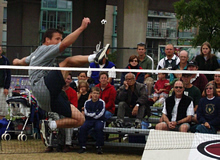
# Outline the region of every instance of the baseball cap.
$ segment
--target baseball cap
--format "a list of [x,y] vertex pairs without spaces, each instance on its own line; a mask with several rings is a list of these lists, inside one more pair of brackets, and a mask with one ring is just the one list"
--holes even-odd
[[187,66],[187,67],[192,66],[198,67],[196,66],[198,66],[196,62],[194,61],[190,61]]

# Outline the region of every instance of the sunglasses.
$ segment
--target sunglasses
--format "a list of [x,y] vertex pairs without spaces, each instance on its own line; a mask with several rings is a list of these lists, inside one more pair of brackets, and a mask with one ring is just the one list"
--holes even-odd
[[131,62],[138,62],[138,60],[131,60]]
[[181,89],[184,87],[180,86],[176,86],[173,88],[178,89],[178,88]]
[[207,86],[206,90],[209,90],[207,89],[211,90],[214,89],[210,87],[208,88]]

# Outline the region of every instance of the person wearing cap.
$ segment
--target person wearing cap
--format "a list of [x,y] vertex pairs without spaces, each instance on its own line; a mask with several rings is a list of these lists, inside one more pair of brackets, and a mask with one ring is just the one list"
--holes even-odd
[[[208,82],[208,81],[205,75],[204,74],[200,74],[199,73],[195,74],[192,74],[192,76],[190,82],[192,84],[197,87],[200,91],[202,93],[205,87]],[[196,62],[195,61],[191,61],[188,63],[187,70],[195,71],[198,70],[198,66]]]
[[[194,113],[196,113],[198,106],[199,101],[201,98],[201,93],[199,89],[197,87],[190,83],[190,82],[192,75],[193,74],[189,74],[183,73],[182,75],[182,79],[183,83],[185,90],[184,88],[184,93],[185,95],[190,97],[191,99],[192,97],[194,108]],[[197,123],[196,114],[192,117],[192,121]]]

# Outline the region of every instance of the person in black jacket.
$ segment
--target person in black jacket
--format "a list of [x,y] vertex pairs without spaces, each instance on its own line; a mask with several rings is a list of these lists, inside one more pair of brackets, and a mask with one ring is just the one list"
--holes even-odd
[[[8,110],[6,101],[6,97],[8,94],[8,90],[10,86],[11,78],[11,73],[10,69],[1,69],[0,72],[0,119],[1,119],[6,115]],[[0,45],[0,65],[10,65],[9,60],[3,55],[2,54],[2,48]]]
[[[197,55],[195,59],[196,63],[197,61],[198,69],[201,70],[210,71],[214,71],[219,68],[219,64],[217,60],[217,56],[216,58],[215,54],[211,54],[211,46],[209,42],[204,42],[201,47],[200,51],[200,55]],[[208,81],[210,81],[214,79],[213,75],[209,74],[204,75],[207,77]]]
[[[143,83],[144,82],[145,74],[142,72],[132,72],[132,68],[133,69],[140,70],[138,69],[143,69],[139,64],[139,60],[137,55],[131,55],[129,59],[129,63],[125,69],[131,69],[131,73],[133,73],[135,76],[135,80],[140,83]],[[123,72],[121,76],[121,78],[120,85],[122,86],[125,80],[125,75],[129,72]]]
[[171,130],[183,132],[187,132],[188,131],[190,127],[189,122],[191,122],[192,116],[194,115],[194,111],[193,102],[191,98],[183,94],[184,90],[183,83],[180,81],[176,81],[174,85],[174,92],[175,94],[165,100],[164,105],[162,112],[162,122],[156,125],[156,130]]

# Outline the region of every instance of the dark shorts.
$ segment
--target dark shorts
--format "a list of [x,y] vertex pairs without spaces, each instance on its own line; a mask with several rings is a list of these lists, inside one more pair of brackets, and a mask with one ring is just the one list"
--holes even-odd
[[66,84],[62,75],[61,71],[59,70],[51,70],[48,75],[44,77],[45,84],[47,87],[50,93],[51,105],[51,111],[54,112],[55,112],[66,117],[70,117],[71,119],[71,110],[70,103],[66,94],[62,89],[65,84]]

